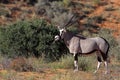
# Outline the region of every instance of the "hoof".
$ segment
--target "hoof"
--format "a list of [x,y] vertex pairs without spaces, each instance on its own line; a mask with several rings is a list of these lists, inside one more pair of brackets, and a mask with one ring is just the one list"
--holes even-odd
[[105,71],[105,74],[109,74],[109,72],[107,71]]
[[96,74],[97,72],[97,70],[92,73]]
[[78,72],[78,69],[75,69],[74,72]]

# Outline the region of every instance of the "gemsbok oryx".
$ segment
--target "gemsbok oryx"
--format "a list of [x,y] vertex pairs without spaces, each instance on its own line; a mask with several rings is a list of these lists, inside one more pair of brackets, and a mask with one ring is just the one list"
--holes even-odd
[[93,51],[97,51],[97,58],[98,62],[97,69],[96,68],[95,73],[97,72],[102,62],[101,56],[103,58],[105,66],[105,74],[109,73],[108,72],[108,60],[107,62],[108,58],[107,60],[108,56],[109,44],[105,39],[101,37],[87,38],[80,36],[77,35],[72,33],[69,31],[65,29],[65,27],[63,28],[59,28],[59,30],[60,34],[55,36],[55,41],[59,40],[60,39],[64,40],[64,41],[66,45],[69,50],[69,52],[73,54],[74,56],[74,64],[75,70],[73,71],[78,71],[78,54],[89,54],[95,52]]
[[99,37],[90,38],[86,38],[79,36],[73,34],[65,29],[61,29],[60,31],[60,35],[56,35],[55,38],[56,41],[60,39],[63,39],[66,45],[69,50],[70,53],[73,53],[74,57],[74,62],[75,70],[73,71],[78,71],[78,54],[89,54],[95,51],[99,52],[95,54],[97,54],[97,58],[98,62],[97,69],[95,72],[95,73],[97,72],[99,68],[101,63],[102,63],[101,57],[102,55],[102,59],[103,58],[106,70],[105,73],[106,75],[108,72],[108,60],[107,62],[108,55],[109,45],[107,41],[103,38]]

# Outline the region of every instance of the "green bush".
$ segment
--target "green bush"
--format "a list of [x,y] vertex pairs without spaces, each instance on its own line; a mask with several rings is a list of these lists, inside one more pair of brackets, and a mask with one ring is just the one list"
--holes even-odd
[[49,61],[52,60],[58,59],[62,54],[66,50],[61,50],[64,49],[63,44],[59,42],[53,43],[54,39],[54,36],[59,33],[58,32],[57,29],[53,26],[49,24],[49,26],[45,20],[41,20],[37,19],[37,20],[28,21],[24,21],[18,22],[14,24],[10,25],[5,28],[1,28],[0,31],[0,50],[2,54],[5,54],[11,57],[15,56],[19,56],[20,55],[28,57],[29,56],[34,55],[35,57],[39,57],[41,56],[45,58],[45,59]]

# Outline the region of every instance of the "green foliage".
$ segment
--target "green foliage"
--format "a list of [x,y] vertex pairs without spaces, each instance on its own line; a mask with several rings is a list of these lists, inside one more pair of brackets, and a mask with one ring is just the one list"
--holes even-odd
[[58,32],[56,28],[52,25],[48,25],[46,21],[45,20],[41,20],[37,19],[37,20],[28,21],[24,21],[18,22],[14,24],[7,26],[7,28],[1,28],[0,31],[0,49],[1,53],[5,54],[12,57],[14,56],[23,55],[27,57],[33,55],[37,57],[41,56],[45,58],[45,59],[49,61],[51,60],[55,60],[59,58],[65,50],[61,50],[65,48],[60,46],[62,46],[65,45],[59,42],[53,43],[54,39],[54,36],[59,33]]

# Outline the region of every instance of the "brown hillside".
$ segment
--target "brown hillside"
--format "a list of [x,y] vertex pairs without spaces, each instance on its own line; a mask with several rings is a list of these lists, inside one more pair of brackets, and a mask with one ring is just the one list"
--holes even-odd
[[[93,10],[90,14],[89,13],[87,17],[98,16],[103,16],[101,17],[106,18],[104,19],[106,20],[101,23],[96,24],[100,27],[109,29],[113,30],[113,34],[116,38],[117,37],[120,35],[120,4],[119,0],[101,0],[101,3],[97,4],[93,4],[95,3],[92,4],[96,7],[94,11]],[[82,23],[84,23],[84,20],[81,20]],[[86,0],[90,3],[93,3],[91,2],[88,0]],[[83,0],[84,4],[86,2]],[[79,2],[78,0],[74,0],[74,1],[78,1]]]
[[[85,4],[88,3],[86,4],[91,4],[95,6],[96,8],[91,12],[87,15],[87,17],[96,16],[100,16],[100,15],[105,18],[105,21],[101,22],[103,23],[100,23],[96,24],[100,27],[106,28],[110,29],[114,31],[113,35],[116,37],[118,37],[120,34],[120,1],[118,0],[100,0],[100,2],[95,3],[95,0],[91,1],[92,0],[73,0],[73,2],[76,2],[81,3],[81,2]],[[23,0],[11,0],[11,2],[7,4],[0,4],[0,13],[3,15],[0,15],[0,25],[4,25],[8,24],[12,22],[12,23],[19,20],[29,19],[37,17],[37,18],[41,16],[36,15],[35,12],[35,8],[33,6],[26,4],[28,3],[23,2]],[[84,23],[84,18],[79,22]],[[79,13],[79,10],[78,11]]]

